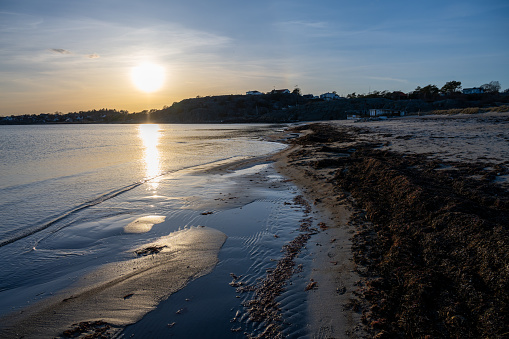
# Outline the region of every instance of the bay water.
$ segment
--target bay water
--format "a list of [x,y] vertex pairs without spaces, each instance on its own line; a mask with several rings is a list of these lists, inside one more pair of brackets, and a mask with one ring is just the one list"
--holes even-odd
[[[70,286],[87,273],[105,264],[129,259],[132,253],[131,249],[184,227],[196,225],[210,213],[202,213],[211,201],[234,199],[226,196],[233,177],[268,170],[264,164],[225,175],[188,175],[199,170],[276,152],[284,148],[284,144],[266,141],[266,136],[281,130],[283,126],[261,125],[186,125],[145,124],[141,125],[78,125],[0,126],[0,252],[1,269],[0,276],[0,316],[20,310]],[[250,198],[216,215],[216,223],[237,245],[224,248],[221,261],[225,263],[243,255],[242,247],[251,248],[248,261],[234,260],[231,267],[225,266],[227,271],[236,265],[240,267],[256,256],[253,268],[262,272],[270,262],[265,256],[278,254],[282,241],[291,239],[291,233],[302,214],[298,209],[287,207],[290,198],[287,187],[278,191],[258,190],[258,199]],[[145,216],[159,216],[166,220],[161,227],[154,226],[149,232],[131,234],[125,231],[125,226]],[[274,234],[286,228],[289,233],[268,249],[261,246],[262,238],[273,242]],[[236,220],[236,224],[257,224],[249,229],[229,229],[226,220]],[[285,181],[274,174],[268,175],[268,180]],[[230,256],[227,251],[239,253]]]

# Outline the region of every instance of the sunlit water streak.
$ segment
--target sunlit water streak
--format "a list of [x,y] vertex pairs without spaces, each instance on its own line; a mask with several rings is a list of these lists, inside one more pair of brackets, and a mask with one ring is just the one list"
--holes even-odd
[[144,124],[139,126],[139,136],[143,143],[144,147],[144,158],[146,175],[145,176],[145,180],[150,180],[148,184],[151,190],[156,191],[158,187],[158,178],[162,173],[160,154],[158,147],[159,147],[159,141],[161,134],[160,126],[156,124]]

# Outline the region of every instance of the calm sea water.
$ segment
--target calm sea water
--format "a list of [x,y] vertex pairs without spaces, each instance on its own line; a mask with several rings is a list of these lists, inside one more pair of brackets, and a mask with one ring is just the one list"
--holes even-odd
[[199,165],[246,156],[257,156],[280,149],[281,145],[264,141],[259,138],[272,129],[267,126],[237,125],[51,125],[47,126],[0,126],[0,231],[0,244],[4,245],[31,233],[39,231],[79,210],[92,206],[141,185],[150,190],[157,191],[157,180],[148,181],[164,174]]
[[[178,180],[180,173],[197,166],[267,154],[284,148],[281,144],[262,140],[263,135],[274,132],[278,126],[248,125],[148,125],[59,125],[37,126],[0,126],[0,260],[2,264],[0,275],[0,315],[20,306],[21,294],[27,299],[67,285],[79,275],[97,265],[121,259],[125,250],[161,234],[154,232],[128,237],[122,231],[122,227],[137,217],[145,215],[165,215],[169,220],[176,210],[180,211],[175,217],[174,228],[184,225],[190,220],[183,221],[182,202],[187,197],[200,195],[200,183],[187,179]],[[45,284],[51,284],[51,289],[45,288]]]

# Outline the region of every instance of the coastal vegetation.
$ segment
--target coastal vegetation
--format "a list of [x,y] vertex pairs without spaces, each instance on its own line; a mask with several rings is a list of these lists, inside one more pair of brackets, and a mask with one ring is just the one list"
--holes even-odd
[[142,123],[146,122],[163,123],[257,123],[333,120],[346,119],[348,115],[366,115],[370,109],[386,109],[403,111],[407,114],[413,114],[452,110],[460,110],[476,108],[480,111],[490,107],[498,107],[509,104],[509,89],[500,93],[500,85],[496,80],[475,89],[474,93],[461,90],[461,81],[449,81],[440,88],[435,85],[418,86],[414,91],[407,93],[399,91],[373,91],[367,94],[350,93],[344,98],[340,97],[334,92],[329,96],[302,95],[301,90],[297,88],[291,92],[274,90],[265,94],[255,91],[250,92],[258,95],[227,95],[190,98],[159,109],[153,109],[130,113],[126,110],[104,109],[64,113],[60,112],[25,115],[13,115],[0,118],[0,124],[92,123]]

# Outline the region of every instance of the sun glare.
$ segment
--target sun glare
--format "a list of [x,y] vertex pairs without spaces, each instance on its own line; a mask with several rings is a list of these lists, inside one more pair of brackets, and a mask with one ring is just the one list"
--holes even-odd
[[150,63],[145,63],[133,68],[131,72],[131,78],[135,86],[142,91],[149,93],[156,91],[161,88],[164,82],[165,78],[165,71],[162,66]]

